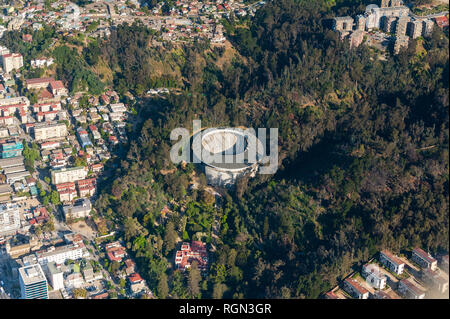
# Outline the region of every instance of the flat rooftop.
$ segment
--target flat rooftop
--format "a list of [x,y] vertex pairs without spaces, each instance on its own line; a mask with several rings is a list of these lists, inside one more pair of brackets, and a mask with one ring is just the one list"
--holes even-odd
[[19,268],[19,273],[25,285],[27,285],[42,281],[46,281],[46,278],[42,269],[40,265],[38,264],[35,264],[23,267]]

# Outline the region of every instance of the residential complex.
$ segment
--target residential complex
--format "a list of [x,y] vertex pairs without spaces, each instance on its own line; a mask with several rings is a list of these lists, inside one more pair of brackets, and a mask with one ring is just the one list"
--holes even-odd
[[[431,36],[435,23],[434,18],[420,17],[412,14],[409,7],[403,4],[403,1],[388,1],[380,0],[379,5],[375,4],[368,5],[364,13],[356,16],[355,18],[348,16],[333,18],[332,28],[339,33],[342,39],[348,38],[352,47],[358,47],[363,41],[364,37],[368,37],[368,43],[373,44],[380,49],[384,47],[379,46],[376,39],[381,39],[382,43],[386,40],[393,44],[394,53],[399,53],[400,49],[408,46],[409,39],[415,39],[421,36],[426,37]],[[385,32],[385,36],[382,35],[379,31]]]
[[398,275],[402,274],[405,266],[405,263],[400,259],[399,258],[388,251],[385,250],[380,252],[380,262],[382,263],[392,271],[396,274]]
[[[360,271],[355,271],[350,274],[337,286],[323,294],[323,298],[330,299],[418,299],[442,297],[448,294],[449,286],[449,277],[445,267],[445,255],[441,259],[442,261],[439,268],[435,263],[436,259],[430,254],[425,253],[423,249],[419,248],[415,248],[411,252],[411,256],[408,260],[405,256],[398,256],[387,250],[382,251],[362,266]],[[420,259],[420,263],[416,261]]]

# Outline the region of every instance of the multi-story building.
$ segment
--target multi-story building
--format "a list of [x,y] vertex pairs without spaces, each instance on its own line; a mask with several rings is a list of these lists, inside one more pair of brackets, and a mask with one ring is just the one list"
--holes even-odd
[[86,146],[91,146],[93,145],[90,139],[89,138],[88,132],[82,128],[78,128],[80,129],[77,129],[77,133],[79,140],[80,143],[83,148],[88,147]]
[[48,299],[48,286],[47,280],[41,266],[38,264],[34,264],[20,268],[19,269],[19,279],[22,299]]
[[74,182],[67,182],[69,183],[64,183],[56,185],[56,189],[59,195],[60,199],[60,201],[65,202],[72,201],[77,195],[77,193]]
[[38,123],[34,125],[34,137],[37,141],[55,138],[59,138],[67,136],[68,133],[66,125],[63,123],[50,123],[45,122],[41,123]]
[[15,142],[5,143],[1,145],[1,157],[2,159],[14,157],[19,156],[21,155],[24,147],[23,146],[22,142],[18,141]]
[[443,256],[442,255],[441,260],[440,267],[446,272],[448,273],[449,271],[449,256],[448,254]]
[[449,284],[448,276],[444,273],[442,273],[438,270],[434,271],[429,268],[426,268],[422,270],[422,278],[424,282],[428,283],[431,287],[435,289],[441,293],[445,293],[448,290]]
[[414,39],[422,35],[423,21],[421,20],[413,20],[408,23],[407,30],[408,35],[413,39]]
[[71,182],[75,182],[86,178],[88,171],[87,167],[79,166],[80,167],[64,168],[63,168],[51,170],[51,180],[54,185]]
[[20,228],[21,227],[19,209],[17,205],[12,203],[0,204],[0,236],[15,235]]
[[126,252],[124,247],[119,243],[121,242],[115,241],[117,242],[110,243],[105,246],[105,251],[106,249],[107,256],[110,261],[114,261],[121,262],[124,257],[126,256]]
[[57,290],[64,289],[64,279],[63,272],[59,266],[54,262],[49,262],[44,268],[46,274],[51,286],[52,286],[53,290]]
[[75,260],[80,259],[87,256],[88,252],[85,250],[83,245],[77,244],[71,244],[57,247],[52,246],[44,251],[36,252],[37,260],[41,265],[45,265],[51,262],[55,262],[57,264],[63,264],[67,259]]
[[369,295],[369,291],[367,290],[359,284],[357,280],[349,278],[346,278],[343,285],[344,290],[348,292],[349,294],[358,299],[368,299]]
[[410,299],[423,299],[425,296],[425,292],[410,281],[406,279],[403,279],[399,281],[398,285],[398,289],[399,291],[405,298]]
[[111,113],[115,113],[119,112],[123,113],[127,111],[127,110],[124,104],[122,103],[116,103],[114,104],[110,104],[109,106]]
[[427,268],[433,271],[436,270],[437,266],[437,260],[434,258],[428,253],[427,253],[420,248],[416,248],[412,251],[411,258],[412,260],[417,263],[420,267],[425,268]]
[[409,21],[410,23],[410,18],[407,16],[406,16],[398,19],[397,21],[395,30],[397,38],[399,36],[405,36],[407,31],[408,25]]
[[62,81],[57,80],[59,81],[51,81],[49,84],[49,89],[53,96],[65,96],[68,94],[68,90],[65,87],[62,82]]
[[356,18],[356,30],[359,30],[364,31],[366,27],[366,17],[363,15],[358,15]]
[[394,53],[397,54],[399,53],[402,48],[407,48],[409,44],[409,37],[405,35],[397,35],[396,38],[394,45]]
[[39,78],[27,79],[25,85],[26,83],[26,88],[29,90],[33,89],[37,90],[40,89],[44,89],[48,87],[50,83],[55,81],[54,78],[50,77],[46,78]]
[[396,21],[399,19],[396,17],[391,16],[389,17],[384,17],[383,22],[383,31],[390,33],[394,33],[396,26]]
[[434,22],[430,19],[426,19],[421,23],[423,23],[422,30],[422,35],[425,37],[430,37],[432,34],[434,27]]
[[10,73],[12,70],[16,70],[22,67],[23,67],[23,56],[19,53],[9,53],[1,56],[2,65],[4,70],[6,73]]
[[402,274],[405,266],[405,263],[400,259],[399,258],[388,251],[385,250],[380,252],[380,262],[383,264],[396,274],[398,275]]
[[354,20],[352,17],[348,16],[343,16],[345,17],[335,17],[333,20],[333,30],[338,31],[339,31],[342,33],[348,32],[352,31],[353,27]]
[[89,178],[91,179],[81,180],[77,181],[78,190],[79,194],[79,197],[87,197],[92,196],[95,194],[96,188],[96,179],[94,178]]
[[130,284],[130,288],[133,293],[137,293],[141,291],[146,288],[145,283],[145,282],[139,274],[135,273],[128,277]]
[[386,286],[387,281],[387,277],[380,272],[377,265],[373,264],[365,264],[362,269],[362,273],[367,282],[375,288],[380,289],[384,289]]
[[63,206],[63,210],[66,220],[71,219],[84,218],[89,216],[92,209],[92,205],[89,199],[85,198],[83,199],[78,200],[72,205],[67,205]]

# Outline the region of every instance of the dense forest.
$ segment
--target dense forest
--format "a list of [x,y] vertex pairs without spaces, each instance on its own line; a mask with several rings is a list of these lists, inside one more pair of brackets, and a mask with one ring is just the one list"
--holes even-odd
[[[141,272],[157,296],[163,298],[315,298],[334,285],[354,267],[360,265],[383,247],[398,253],[415,246],[420,246],[433,252],[448,251],[449,168],[448,164],[449,134],[449,69],[448,34],[436,27],[430,39],[417,38],[398,55],[382,59],[376,51],[364,45],[353,49],[328,28],[330,18],[338,14],[351,14],[361,9],[360,1],[305,1],[282,0],[270,2],[259,11],[248,28],[231,19],[227,22],[228,38],[238,52],[226,59],[226,51],[201,42],[178,47],[149,45],[153,35],[142,26],[119,26],[108,39],[84,48],[83,55],[89,64],[104,63],[112,70],[112,83],[121,90],[129,89],[141,96],[137,104],[141,124],[133,132],[127,153],[120,161],[95,205],[98,213],[112,222],[136,259]],[[220,125],[258,127],[275,127],[279,129],[280,167],[275,176],[259,175],[253,179],[242,178],[234,189],[222,192],[218,200],[208,192],[204,177],[192,164],[176,166],[170,162],[170,131],[176,127],[190,128],[193,119],[201,119],[204,126]],[[173,269],[173,257],[179,240],[205,240],[213,251],[208,272],[202,275],[195,266],[185,274]],[[147,98],[141,92],[158,84],[180,88],[179,92],[163,98]],[[171,67],[172,76],[156,75],[148,60],[163,61]],[[189,186],[195,180],[200,186],[196,189]]]

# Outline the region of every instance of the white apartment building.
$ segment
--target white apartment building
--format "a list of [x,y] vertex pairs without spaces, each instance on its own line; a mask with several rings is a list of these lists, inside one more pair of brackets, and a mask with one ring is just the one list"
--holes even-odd
[[68,245],[62,246],[56,248],[53,246],[45,251],[36,252],[37,260],[41,265],[45,265],[51,262],[58,264],[63,264],[67,260],[72,259],[70,260],[75,260],[80,259],[89,255],[89,253],[80,246],[75,244]]
[[112,113],[123,112],[121,113],[128,111],[123,103],[116,103],[114,104],[110,104],[110,106],[109,107]]
[[48,124],[50,123],[39,123],[34,126],[34,134],[35,140],[44,140],[54,138],[59,138],[67,136],[68,133],[66,125],[63,123],[54,123]]
[[3,68],[6,73],[10,73],[12,70],[16,70],[22,67],[23,65],[23,56],[19,53],[9,53],[1,56],[1,60]]
[[367,283],[368,283],[373,287],[377,289],[384,289],[386,286],[387,281],[387,277],[381,273],[378,266],[374,264],[365,264],[362,269],[362,273]]
[[420,248],[415,248],[412,252],[411,259],[415,262],[421,267],[424,268],[428,268],[432,270],[433,271],[435,271],[437,267],[437,260],[428,253],[423,250]]
[[380,262],[382,263],[392,271],[396,274],[398,275],[402,274],[405,266],[405,263],[400,259],[399,258],[388,251],[385,250],[380,252]]
[[30,102],[28,98],[24,96],[20,96],[16,97],[6,98],[0,99],[0,106],[11,106],[19,104],[24,104],[27,108],[30,104]]
[[410,299],[424,299],[425,295],[425,292],[410,281],[406,279],[403,279],[399,281],[398,286],[398,290],[405,298]]
[[51,262],[47,264],[45,268],[45,272],[49,281],[50,285],[52,286],[53,290],[59,290],[65,288],[64,285],[64,280],[63,271],[59,268],[58,267],[55,262]]
[[87,177],[88,171],[87,167],[79,166],[81,167],[63,168],[59,169],[51,170],[51,179],[53,184],[56,185],[63,183],[73,182],[84,179]]
[[17,204],[7,203],[0,205],[0,236],[4,236],[13,235],[17,233],[21,226],[20,221],[20,216]]

